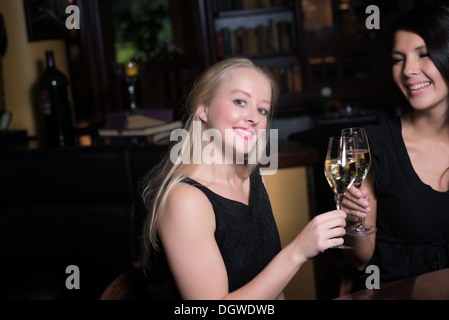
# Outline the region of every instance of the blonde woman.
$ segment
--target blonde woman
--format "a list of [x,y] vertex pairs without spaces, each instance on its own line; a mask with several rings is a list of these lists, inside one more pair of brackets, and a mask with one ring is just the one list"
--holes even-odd
[[184,134],[160,166],[149,174],[143,195],[148,211],[143,237],[145,245],[142,260],[144,269],[149,279],[149,296],[154,299],[282,299],[284,287],[307,260],[330,247],[342,244],[343,240],[346,214],[339,210],[317,215],[288,246],[282,249],[268,196],[257,164],[266,144],[266,134],[278,96],[278,88],[269,70],[262,65],[244,58],[232,58],[220,62],[207,69],[196,82],[188,98],[187,105],[189,109]]

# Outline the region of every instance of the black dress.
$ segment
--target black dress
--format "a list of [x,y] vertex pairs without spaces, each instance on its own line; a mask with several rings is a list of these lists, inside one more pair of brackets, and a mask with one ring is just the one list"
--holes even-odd
[[[399,117],[387,121],[377,126],[366,126],[371,149],[372,161],[370,173],[374,177],[377,200],[377,228],[376,241],[374,254],[369,264],[378,266],[380,273],[380,282],[384,283],[449,267],[449,193],[436,191],[428,185],[422,182],[413,167],[403,140],[401,123]],[[370,275],[362,273],[357,289],[365,289],[365,278]]]
[[[281,244],[268,195],[262,181],[259,170],[257,167],[250,176],[250,198],[249,205],[222,197],[199,183],[189,178],[182,181],[198,188],[207,196],[213,207],[216,223],[215,237],[226,267],[228,278],[229,292],[234,291],[247,283],[263,270],[267,265],[281,249]],[[150,275],[149,293],[151,299],[181,299],[168,265],[164,251],[152,251],[152,269]]]

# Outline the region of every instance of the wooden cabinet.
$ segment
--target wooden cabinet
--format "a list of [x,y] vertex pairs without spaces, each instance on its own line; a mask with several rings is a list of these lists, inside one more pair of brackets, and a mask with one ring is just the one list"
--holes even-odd
[[[146,65],[138,88],[141,106],[173,108],[176,115],[195,77],[206,67],[221,59],[232,56],[246,56],[265,64],[279,75],[279,82],[283,88],[279,101],[278,114],[321,113],[321,88],[328,85],[342,105],[349,104],[362,107],[366,105],[377,107],[391,101],[396,102],[402,98],[392,81],[389,59],[388,29],[392,21],[410,6],[411,0],[393,1],[378,1],[381,13],[380,30],[370,30],[365,27],[367,1],[331,0],[192,0],[180,1],[170,0],[171,16],[176,42],[183,50],[183,57],[177,61],[154,61]],[[81,27],[79,31],[78,46],[70,51],[78,53],[78,60],[69,62],[74,91],[75,118],[80,128],[94,128],[101,126],[105,112],[127,110],[127,93],[114,58],[114,21],[109,2],[100,0],[77,0],[81,15]],[[228,46],[225,46],[225,34],[228,38]],[[256,40],[251,44],[247,40],[251,38]]]
[[[284,247],[293,241],[310,220],[310,217],[315,215],[313,199],[315,195],[312,187],[313,181],[311,174],[312,166],[319,162],[319,157],[318,150],[296,142],[280,140],[277,156],[278,158],[278,168],[261,168],[265,175],[263,176],[272,207],[273,212],[278,228],[282,246]],[[317,299],[318,295],[316,283],[316,259],[312,259],[304,264],[291,280],[284,290],[285,295],[287,300],[312,300]]]
[[[298,167],[279,168],[276,174],[264,176],[266,186],[270,199],[281,239],[282,247],[284,247],[294,240],[295,238],[310,220],[311,210],[312,204],[310,203],[311,191],[308,186],[310,181],[308,177],[310,166],[296,166]],[[314,267],[314,258],[304,264],[292,279],[284,290],[286,299],[291,300],[313,300],[317,298],[316,281]]]
[[208,64],[233,56],[244,56],[262,63],[269,67],[277,77],[281,90],[279,105],[279,112],[301,111],[320,112],[321,102],[320,90],[325,86],[329,86],[340,105],[351,104],[377,103],[379,101],[397,101],[399,97],[391,79],[390,72],[388,37],[387,31],[391,23],[401,12],[398,4],[384,4],[382,8],[382,24],[380,29],[369,29],[364,23],[369,16],[363,3],[349,1],[319,0],[201,0],[203,7],[202,15],[204,22],[203,26],[206,39]]

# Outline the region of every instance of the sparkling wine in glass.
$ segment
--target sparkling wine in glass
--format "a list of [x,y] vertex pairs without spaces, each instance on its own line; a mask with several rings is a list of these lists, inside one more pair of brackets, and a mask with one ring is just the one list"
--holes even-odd
[[[353,139],[353,144],[350,145],[347,151],[348,157],[353,159],[356,163],[356,177],[353,185],[359,190],[370,168],[371,162],[371,157],[369,145],[365,129],[364,128],[358,127],[344,128],[341,132],[342,137]],[[364,218],[358,217],[355,225],[351,226],[346,229],[347,234],[354,236],[365,236],[373,233],[377,230],[375,226],[369,226],[364,224]]]
[[[354,149],[349,147],[351,147],[353,142],[352,138],[341,136],[330,136],[326,156],[324,169],[325,176],[330,186],[334,193],[337,209],[341,211],[341,203],[344,196],[348,189],[351,187],[355,180],[356,176],[356,163],[354,158],[347,155],[347,151]],[[353,247],[343,245],[336,247],[344,249],[351,248]]]

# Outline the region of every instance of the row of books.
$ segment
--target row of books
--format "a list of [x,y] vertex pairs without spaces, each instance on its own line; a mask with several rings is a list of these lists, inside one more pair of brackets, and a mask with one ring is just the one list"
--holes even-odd
[[259,54],[265,54],[287,52],[291,52],[297,49],[297,39],[294,27],[291,22],[285,21],[275,22],[274,20],[270,20],[268,25],[260,25],[255,28],[249,28],[241,27],[237,29],[232,29],[225,27],[216,32],[217,53],[219,57],[227,57],[240,54],[244,55]]
[[182,121],[175,121],[168,123],[155,125],[139,129],[125,129],[121,131],[113,128],[104,128],[98,129],[98,136],[94,140],[94,145],[109,145],[132,144],[143,144],[166,145],[170,143],[170,135],[173,130],[184,127]]
[[109,146],[132,145],[139,145],[143,146],[152,145],[169,145],[169,137],[162,140],[155,140],[152,135],[148,136],[95,136],[91,143],[95,146]]
[[216,0],[216,4],[218,11],[244,10],[249,9],[265,8],[285,6],[289,6],[289,0]]
[[301,92],[303,87],[302,86],[302,82],[301,69],[299,63],[295,62],[287,66],[280,66],[282,67],[275,66],[270,68],[278,84],[280,89],[280,93],[294,93]]

